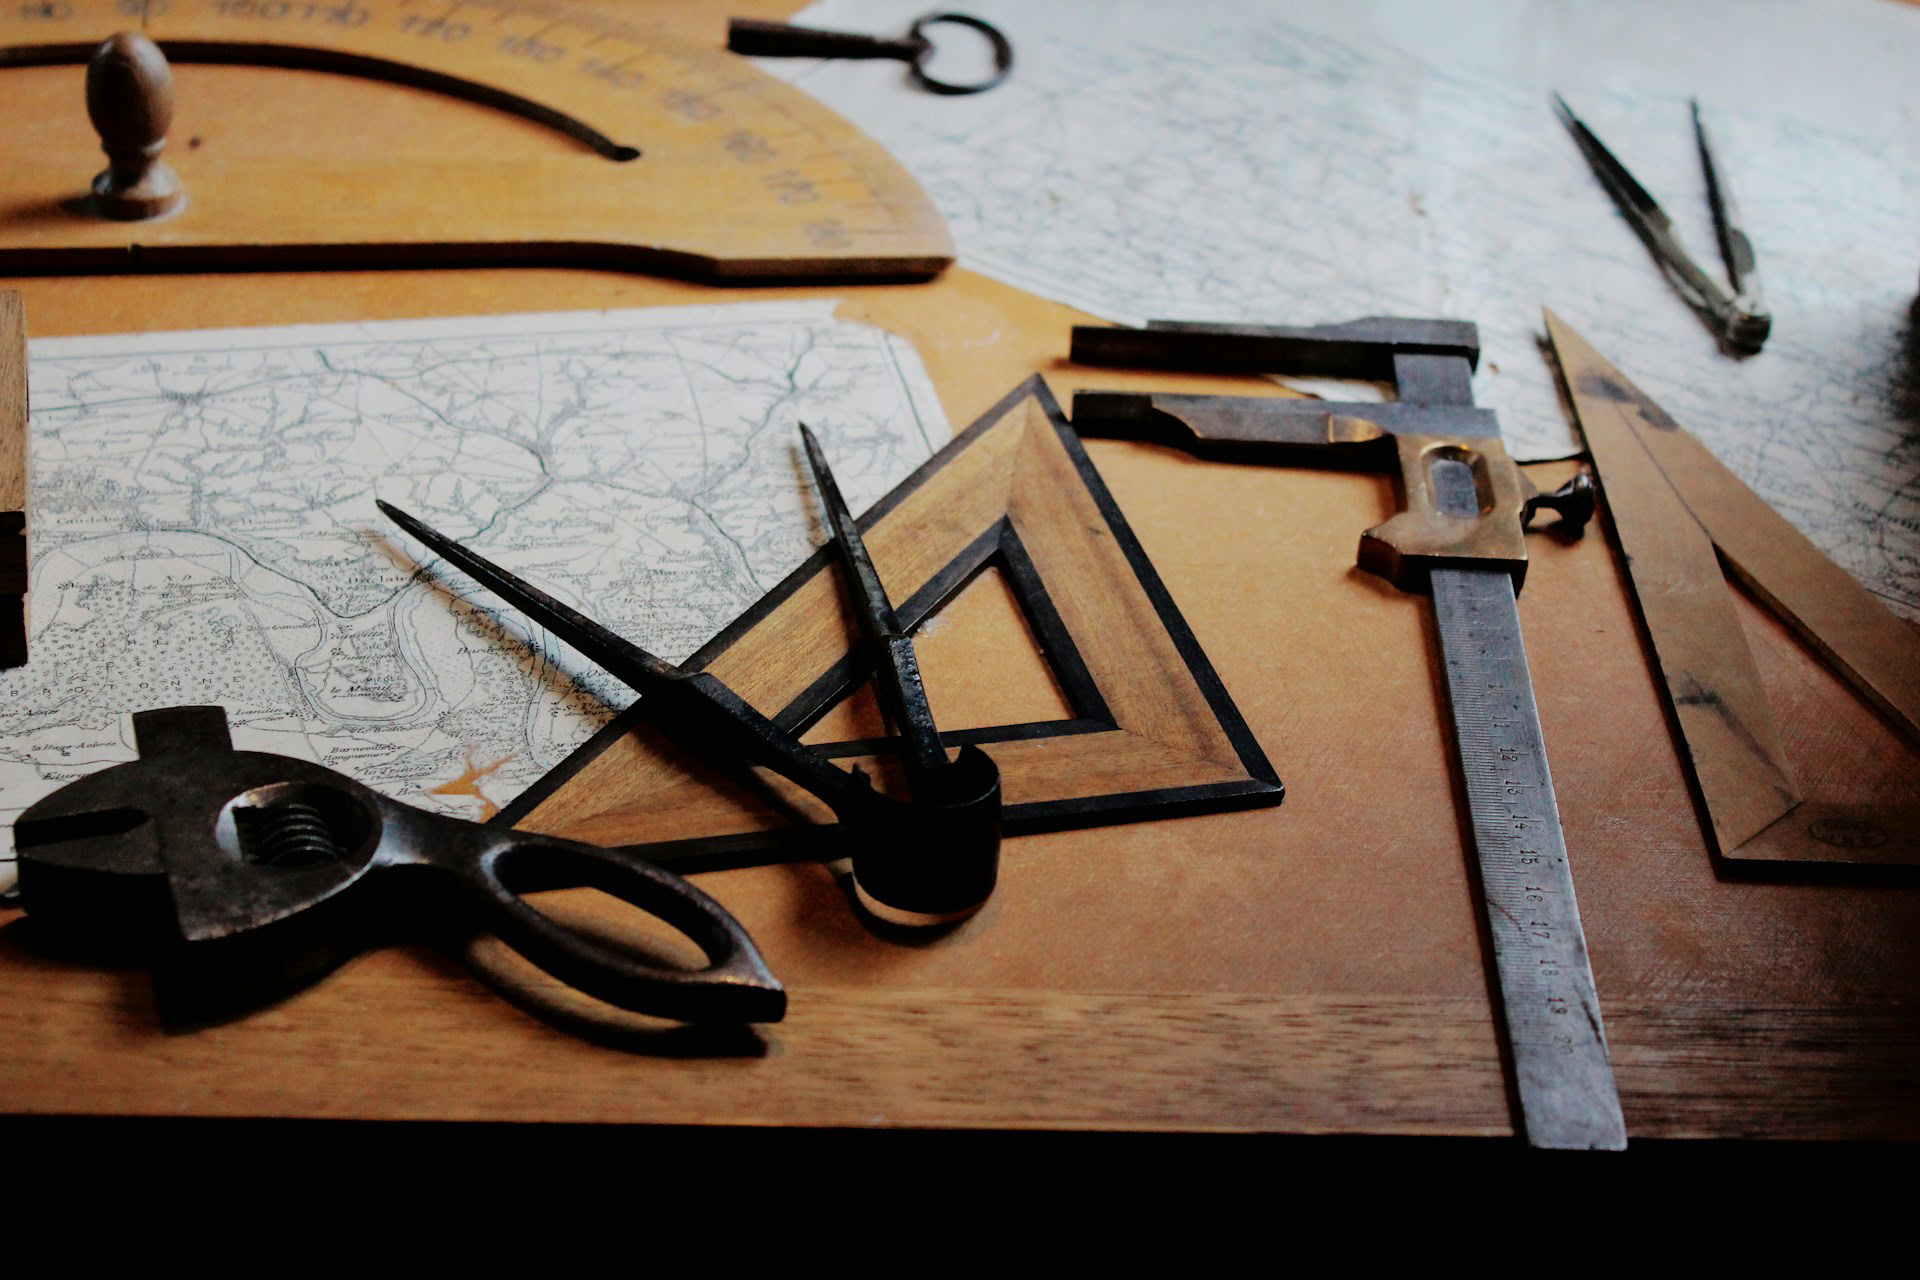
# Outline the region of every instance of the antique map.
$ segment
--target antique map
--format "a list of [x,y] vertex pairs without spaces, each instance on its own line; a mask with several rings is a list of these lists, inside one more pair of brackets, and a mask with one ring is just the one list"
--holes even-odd
[[[397,798],[476,819],[491,815],[601,726],[634,695],[522,621],[397,533],[373,507],[376,496],[401,506],[671,661],[683,658],[804,559],[824,536],[797,446],[797,421],[820,433],[851,506],[862,510],[951,437],[938,401],[910,343],[836,318],[825,300],[717,306],[38,340],[30,348],[34,527],[31,662],[0,675],[0,825],[61,783],[133,756],[128,712],[177,704],[224,704],[239,747],[318,760]],[[12,880],[10,833],[0,849],[0,888]]]
[[[1012,78],[976,98],[943,98],[914,89],[897,64],[760,59],[886,143],[926,186],[952,226],[964,265],[1121,323],[1158,317],[1310,324],[1381,313],[1476,320],[1485,348],[1475,387],[1521,457],[1562,455],[1575,446],[1539,343],[1542,305],[1551,306],[1830,554],[1899,610],[1920,614],[1920,361],[1911,319],[1920,263],[1920,10],[1882,0],[1627,0],[1596,6],[1537,0],[1375,0],[1362,4],[1232,0],[979,0],[966,10],[1003,27],[1016,48]],[[1719,270],[1687,102],[1697,96],[1739,197],[1776,322],[1761,355],[1731,359],[1669,285],[1596,181],[1548,104],[1558,89],[1665,206],[1696,259]],[[799,20],[843,29],[896,33],[927,7],[912,0],[825,0]],[[934,27],[949,62],[965,59],[967,32]]]

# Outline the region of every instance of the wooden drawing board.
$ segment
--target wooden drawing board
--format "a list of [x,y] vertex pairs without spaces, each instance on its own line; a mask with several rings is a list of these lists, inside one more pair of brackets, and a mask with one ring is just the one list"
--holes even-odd
[[[998,567],[1067,702],[1071,716],[946,732],[949,745],[980,744],[1001,768],[1007,835],[1280,803],[1281,785],[1044,383],[1035,377],[1017,387],[866,514],[861,524],[877,567],[908,628],[934,615],[988,567]],[[650,856],[680,868],[822,856],[836,840],[824,805],[762,770],[763,798],[666,748],[637,705],[499,816],[501,822],[599,843],[678,842]],[[790,730],[802,734],[866,681],[871,666],[860,653],[851,605],[825,547],[690,659]],[[890,747],[870,739],[817,743],[825,753],[895,789],[903,785]],[[759,840],[740,838],[776,822]]]
[[[749,927],[793,996],[790,1017],[752,1045],[700,1045],[586,1006],[571,1007],[595,1038],[575,1037],[504,1003],[479,978],[553,1002],[565,996],[485,950],[459,961],[423,947],[374,952],[257,1017],[182,1036],[160,1032],[145,976],[72,963],[34,948],[17,912],[0,908],[0,1071],[16,1112],[797,1125],[1509,1134],[1512,1129],[1426,607],[1354,567],[1355,538],[1393,510],[1385,477],[1203,462],[1153,445],[1093,440],[1085,448],[1173,602],[1288,789],[1284,805],[1018,837],[1008,843],[1001,886],[982,915],[927,946],[904,946],[866,930],[818,863],[716,870],[697,879]],[[1630,1136],[1920,1137],[1920,887],[1734,880],[1714,867],[1614,552],[1592,535],[1574,544],[1536,536],[1519,608]],[[731,301],[742,292],[616,273],[533,268],[38,278],[19,281],[32,336]],[[927,284],[834,287],[841,315],[912,339],[954,424],[972,422],[1037,370],[1062,401],[1079,387],[1277,395],[1259,379],[1080,369],[1067,363],[1069,332],[1086,314],[956,268]],[[1803,781],[1914,796],[1920,753],[1897,737],[1778,621],[1738,596],[1733,604],[1774,706],[1788,760]],[[1010,668],[1005,654],[1033,648],[1001,572],[987,569],[919,630],[920,653],[941,718],[964,728],[1074,715],[1039,664]],[[379,128],[415,119],[426,140],[516,135],[522,121],[402,88],[309,75],[293,93],[306,114],[372,113]],[[788,17],[792,2],[744,0],[729,5],[624,5],[719,48],[728,15]],[[258,102],[274,71],[186,67],[230,111]],[[809,731],[820,742],[883,732],[856,695]],[[549,895],[553,909],[616,930],[627,918],[588,892]],[[1569,465],[1528,468],[1543,490],[1568,478]],[[755,288],[752,298],[823,297],[821,289]]]
[[[471,0],[435,7],[422,0],[64,0],[0,7],[0,73],[10,125],[0,136],[0,271],[156,270],[398,263],[589,262],[606,267],[717,278],[928,277],[952,260],[951,240],[927,196],[887,152],[830,111],[712,43],[682,38],[660,13],[591,9],[552,0]],[[175,58],[176,116],[163,158],[178,172],[189,201],[176,215],[139,223],[113,222],[73,206],[104,161],[83,104],[83,64],[103,38],[121,29],[141,29]]]

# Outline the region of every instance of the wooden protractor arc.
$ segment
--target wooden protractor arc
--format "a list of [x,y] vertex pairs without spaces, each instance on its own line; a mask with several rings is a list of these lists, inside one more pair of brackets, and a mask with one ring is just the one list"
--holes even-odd
[[[932,276],[952,261],[951,239],[926,194],[886,151],[828,109],[735,56],[691,45],[658,27],[587,8],[529,0],[29,0],[0,9],[0,70],[12,125],[0,138],[0,273],[371,264],[569,262],[714,279]],[[96,217],[82,200],[103,158],[84,106],[82,62],[114,30],[142,30],[174,58],[177,108],[165,155],[189,196],[180,213],[141,223]]]

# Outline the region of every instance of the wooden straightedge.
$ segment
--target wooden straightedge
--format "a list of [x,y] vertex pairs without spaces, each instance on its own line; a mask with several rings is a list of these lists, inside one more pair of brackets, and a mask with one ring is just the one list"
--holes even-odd
[[1602,483],[1611,523],[1625,555],[1627,577],[1719,855],[1733,864],[1920,866],[1920,807],[1908,796],[1864,798],[1850,779],[1818,776],[1805,785],[1797,778],[1722,566],[1910,743],[1920,743],[1920,632],[1892,612],[1773,509],[1672,418],[1549,309],[1545,322],[1567,393]]

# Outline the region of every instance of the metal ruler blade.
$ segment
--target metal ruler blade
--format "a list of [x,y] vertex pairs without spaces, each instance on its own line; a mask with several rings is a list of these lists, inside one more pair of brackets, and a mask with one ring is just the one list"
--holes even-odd
[[1524,649],[1511,577],[1504,570],[1434,569],[1431,580],[1455,739],[1467,791],[1487,923],[1491,936],[1511,1059],[1527,1140],[1532,1147],[1623,1150],[1626,1136]]

